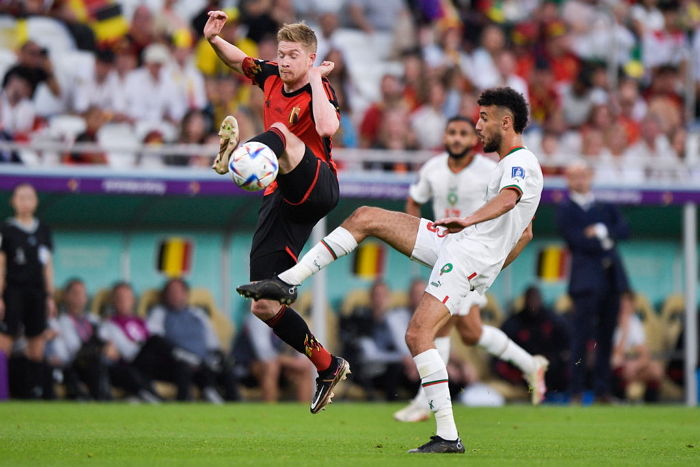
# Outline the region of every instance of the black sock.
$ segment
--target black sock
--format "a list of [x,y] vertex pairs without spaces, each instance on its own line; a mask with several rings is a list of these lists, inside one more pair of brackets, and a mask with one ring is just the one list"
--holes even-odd
[[281,157],[285,150],[286,143],[286,139],[282,133],[282,132],[275,128],[271,128],[271,129],[260,134],[250,139],[249,141],[254,141],[262,143],[268,146],[275,154],[278,158]]
[[296,311],[289,307],[283,306],[275,316],[266,322],[277,336],[286,343],[299,352],[307,356],[316,367],[319,372],[326,370],[331,366],[332,361],[332,355],[318,342],[309,329],[307,324],[304,320]]

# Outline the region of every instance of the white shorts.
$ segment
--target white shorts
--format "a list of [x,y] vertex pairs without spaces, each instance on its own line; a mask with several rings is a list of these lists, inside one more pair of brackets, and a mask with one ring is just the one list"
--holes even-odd
[[484,256],[483,248],[463,235],[457,234],[448,235],[446,229],[434,225],[430,220],[422,218],[420,223],[411,259],[432,268],[431,274],[426,291],[445,304],[451,315],[467,315],[473,305],[485,306],[486,300],[483,294],[496,276],[491,277],[494,267],[485,267],[484,262],[475,259]]

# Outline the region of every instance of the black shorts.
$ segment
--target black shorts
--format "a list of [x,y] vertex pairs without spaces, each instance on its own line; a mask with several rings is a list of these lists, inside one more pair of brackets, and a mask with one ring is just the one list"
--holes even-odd
[[36,337],[42,333],[47,327],[47,308],[46,299],[47,295],[44,289],[39,287],[27,287],[8,284],[4,292],[3,297],[5,308],[5,312],[0,329],[2,333],[14,337],[21,337],[23,324],[23,334],[28,338]]
[[298,165],[291,172],[277,177],[278,189],[274,192],[264,197],[259,213],[258,220],[250,254],[250,280],[259,280],[272,277],[295,265],[298,256],[317,222],[324,217],[337,205],[339,198],[339,188],[337,176],[327,163],[317,158],[307,146],[304,156]]

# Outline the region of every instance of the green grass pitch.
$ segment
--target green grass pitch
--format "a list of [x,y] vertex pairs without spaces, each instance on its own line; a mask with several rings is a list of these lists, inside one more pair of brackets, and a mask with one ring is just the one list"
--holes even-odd
[[473,464],[480,465],[700,465],[700,410],[680,407],[546,407],[510,406],[496,409],[455,407],[455,416],[467,450],[466,455],[408,455],[405,451],[426,442],[434,429],[433,421],[411,424],[394,422],[390,416],[400,405],[375,403],[336,403],[318,415],[309,414],[307,406],[296,404],[235,404],[220,406],[197,404],[166,404],[155,406],[122,404],[34,403],[0,403],[0,465],[207,465],[251,465],[298,466],[375,465],[388,466]]

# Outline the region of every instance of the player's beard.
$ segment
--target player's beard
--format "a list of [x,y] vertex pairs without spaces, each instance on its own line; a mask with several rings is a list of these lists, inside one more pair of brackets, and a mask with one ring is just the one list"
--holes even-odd
[[501,145],[502,141],[502,136],[500,133],[496,133],[493,137],[488,143],[484,140],[484,152],[487,153],[493,152],[497,152]]
[[445,144],[445,149],[451,159],[460,159],[467,155],[473,148],[473,146],[468,146],[464,148],[461,152],[456,153],[451,151],[449,146]]

